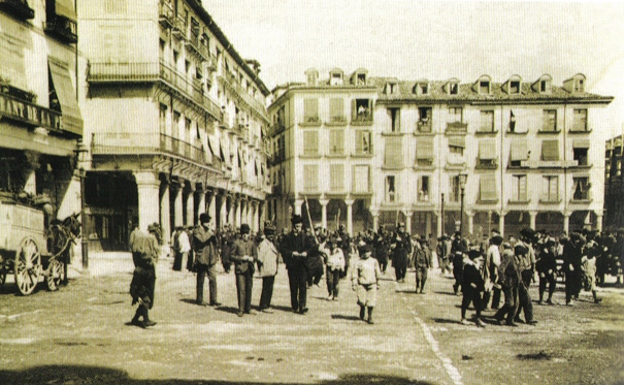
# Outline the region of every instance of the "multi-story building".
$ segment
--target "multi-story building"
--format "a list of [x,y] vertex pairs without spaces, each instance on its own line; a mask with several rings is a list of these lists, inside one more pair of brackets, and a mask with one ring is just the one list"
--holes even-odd
[[605,166],[605,188],[604,205],[605,215],[604,220],[605,228],[611,231],[624,227],[624,165],[624,135],[620,135],[610,139],[606,143]]
[[83,136],[83,123],[77,97],[85,98],[75,90],[85,85],[80,73],[85,69],[85,60],[76,56],[76,16],[74,2],[70,0],[29,1],[25,0],[0,0],[0,194],[11,195],[18,193],[22,201],[35,204],[42,203],[51,203],[46,212],[52,216],[63,217],[80,210],[80,191],[79,175],[75,173],[77,142]]
[[85,103],[85,144],[90,150],[90,167],[87,174],[86,194],[90,220],[87,229],[94,248],[123,248],[134,221],[143,229],[150,223],[161,223],[166,240],[174,226],[195,225],[199,213],[208,211],[218,225],[248,223],[257,231],[263,212],[263,204],[268,187],[265,176],[267,172],[263,135],[268,125],[264,98],[271,94],[258,75],[260,70],[258,62],[243,60],[205,9],[195,0],[161,0],[135,1],[82,0],[79,7],[79,48],[89,60],[87,97]]
[[[393,78],[371,78],[361,69],[343,81],[342,70],[331,70],[328,80],[319,81],[314,70],[307,71],[308,81],[304,84],[295,83],[276,88],[274,102],[268,109],[273,122],[271,134],[273,167],[271,171],[274,192],[268,208],[283,222],[291,211],[300,212],[306,197],[310,207],[311,219],[325,223],[336,218],[353,231],[404,221],[410,232],[424,234],[452,232],[463,218],[463,230],[476,236],[494,228],[512,234],[522,227],[545,229],[557,233],[580,227],[601,227],[603,155],[601,150],[590,145],[597,132],[602,111],[614,99],[585,92],[585,75],[578,74],[564,82],[562,87],[553,86],[551,77],[546,74],[529,83],[516,74],[503,83],[494,83],[487,74],[466,85],[455,78],[444,81],[403,81]],[[344,102],[344,113],[349,119],[336,129],[332,121],[332,99],[341,97]],[[331,153],[342,134],[346,143],[340,157]],[[369,111],[364,127],[360,121],[360,111]],[[355,153],[364,147],[368,153],[363,157]],[[461,216],[462,190],[465,209]]]

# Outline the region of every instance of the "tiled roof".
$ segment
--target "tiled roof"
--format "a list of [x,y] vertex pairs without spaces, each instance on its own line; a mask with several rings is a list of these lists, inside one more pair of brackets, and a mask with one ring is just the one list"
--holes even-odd
[[483,102],[493,101],[497,102],[506,101],[547,101],[564,100],[569,101],[580,100],[603,101],[608,102],[614,98],[585,92],[570,93],[561,87],[552,86],[552,93],[542,93],[536,92],[531,89],[531,84],[527,82],[522,82],[521,94],[509,94],[503,91],[501,87],[504,83],[491,83],[491,88],[492,92],[489,94],[479,94],[473,90],[474,83],[460,83],[459,88],[459,93],[456,95],[450,95],[445,92],[444,86],[448,81],[429,81],[429,94],[422,95],[418,95],[413,92],[414,86],[421,81],[399,81],[399,89],[397,93],[389,95],[385,93],[385,85],[390,81],[396,79],[389,77],[376,77],[368,79],[369,84],[374,84],[378,91],[380,101],[450,101]]

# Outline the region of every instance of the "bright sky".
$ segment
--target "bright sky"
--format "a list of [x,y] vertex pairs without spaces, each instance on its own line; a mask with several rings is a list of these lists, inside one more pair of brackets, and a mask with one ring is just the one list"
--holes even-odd
[[561,85],[564,80],[580,72],[587,76],[588,91],[617,98],[608,109],[604,138],[622,133],[624,120],[624,8],[624,2],[599,3],[587,2],[419,2],[411,0],[203,0],[204,5],[242,57],[258,60],[262,66],[261,77],[269,89],[289,81],[305,81],[304,71],[313,66],[326,75],[330,68],[338,67],[349,73],[360,67],[366,68],[371,76],[392,76],[406,80],[422,79],[441,80],[456,76],[463,82],[474,82],[481,74],[488,74],[497,82],[503,82],[513,74],[518,74],[526,81],[532,82],[544,73],[552,74],[554,85]]

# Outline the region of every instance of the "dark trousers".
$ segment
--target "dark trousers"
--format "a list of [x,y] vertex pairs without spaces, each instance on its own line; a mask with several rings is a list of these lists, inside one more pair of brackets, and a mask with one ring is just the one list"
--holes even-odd
[[496,287],[492,287],[491,291],[485,291],[483,295],[483,308],[485,309],[487,308],[491,298],[492,301],[491,308],[493,309],[497,309],[499,308],[501,293],[501,289],[500,289]]
[[299,311],[305,309],[307,304],[307,284],[308,276],[307,269],[303,266],[288,266],[288,273],[291,298],[291,306],[294,311]]
[[521,272],[522,281],[527,289],[529,288],[534,274],[532,269],[528,269]]
[[238,302],[239,312],[249,313],[251,309],[251,302],[253,283],[253,273],[249,270],[243,273],[236,273],[236,283]]
[[520,317],[520,312],[524,310],[524,316],[527,323],[533,321],[533,316],[532,301],[527,287],[522,283],[521,283],[518,290],[519,296],[518,294],[519,300],[519,307],[516,313],[516,318]]
[[328,269],[326,273],[326,281],[329,295],[337,298],[339,293],[339,289],[338,287],[340,279],[341,271],[339,270],[332,270]]
[[273,291],[275,276],[262,277],[262,288],[259,306],[260,310],[266,309],[270,307]]
[[408,259],[407,261],[407,256],[402,256],[398,257],[395,257],[394,261],[393,259],[393,263],[395,270],[396,280],[399,281],[404,279],[406,275],[407,269]]
[[416,291],[419,292],[423,292],[424,290],[428,275],[428,268],[426,267],[416,267]]
[[213,304],[217,302],[217,278],[216,265],[211,266],[203,264],[196,265],[197,272],[196,299],[197,303],[203,303],[203,297],[204,299],[203,290],[204,286],[205,276],[207,276],[209,281],[209,287],[210,303]]
[[575,297],[579,295],[581,288],[581,275],[580,268],[575,267],[575,271],[567,271],[565,278],[565,285],[566,303],[571,301]]
[[463,294],[461,308],[461,315],[462,319],[465,318],[465,314],[471,302],[473,303],[477,318],[480,318],[481,314],[481,311],[483,307],[482,302],[482,291],[469,285],[462,285],[462,292]]
[[548,299],[551,300],[556,288],[556,279],[554,275],[547,275],[543,277],[540,276],[539,283],[539,300],[541,301],[546,290],[548,287]]
[[502,320],[506,318],[507,323],[512,323],[515,316],[518,310],[519,300],[519,294],[517,285],[512,287],[503,287],[502,290],[504,294],[504,305],[499,309],[495,315],[496,320]]
[[178,271],[182,271],[183,267],[186,268],[186,262],[188,259],[188,252],[181,253],[176,251],[174,257],[173,270]]

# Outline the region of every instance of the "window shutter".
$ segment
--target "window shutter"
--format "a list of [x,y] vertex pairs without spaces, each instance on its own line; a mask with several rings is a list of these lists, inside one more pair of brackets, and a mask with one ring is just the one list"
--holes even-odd
[[339,192],[344,190],[344,166],[341,164],[331,164],[330,167],[330,190],[335,192]]
[[492,132],[494,129],[494,111],[481,111],[481,123],[480,130],[483,131],[488,132]]
[[353,176],[353,191],[361,193],[365,192],[369,192],[370,184],[369,185],[370,174],[369,170],[370,170],[369,166],[361,165],[355,165],[353,171],[354,169]]
[[480,178],[480,201],[496,201],[498,196],[497,192],[496,183],[496,177],[493,175],[482,175]]
[[344,154],[344,130],[330,130],[330,139],[329,143],[330,149],[330,154]]
[[304,155],[311,156],[318,155],[318,132],[314,131],[304,131]]
[[344,103],[343,99],[339,98],[333,98],[331,99],[330,100],[330,120],[333,121],[340,121],[344,119]]
[[304,190],[308,192],[318,192],[318,165],[303,165],[304,177]]
[[575,109],[574,112],[574,117],[573,130],[579,131],[583,131],[587,130],[587,109]]
[[559,161],[559,140],[544,140],[542,143],[542,161]]
[[416,160],[430,160],[434,158],[434,142],[432,137],[421,137],[417,139]]
[[479,141],[479,158],[482,160],[493,160],[497,158],[496,153],[496,143],[494,139],[483,140]]
[[75,11],[74,2],[73,0],[55,0],[55,11],[56,15],[63,16],[75,22],[77,19]]
[[351,102],[351,112],[352,120],[357,120],[357,103],[356,99],[353,99]]
[[464,148],[466,147],[465,142],[465,137],[463,136],[452,136],[454,137],[449,137],[448,141],[449,145],[449,147],[457,147]]
[[304,99],[304,116],[305,122],[316,121],[318,117],[318,99],[314,99],[308,98],[309,99]]
[[402,168],[403,166],[402,144],[401,137],[387,137],[385,143],[385,158],[384,166],[392,168]]
[[590,145],[590,140],[588,139],[574,139],[573,144],[573,148],[585,149],[589,149]]

